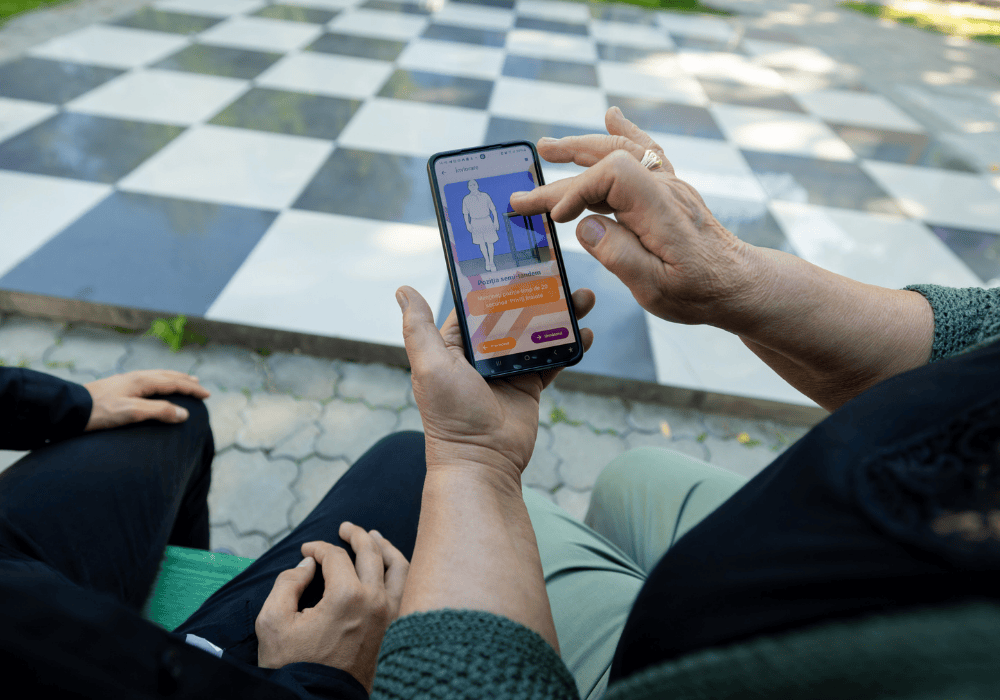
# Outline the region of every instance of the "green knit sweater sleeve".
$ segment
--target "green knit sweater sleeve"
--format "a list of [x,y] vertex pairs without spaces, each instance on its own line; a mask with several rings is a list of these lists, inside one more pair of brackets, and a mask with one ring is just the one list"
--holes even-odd
[[388,628],[380,651],[371,700],[410,700],[498,698],[509,700],[579,700],[579,694],[573,677],[555,650],[536,632],[505,617],[481,611],[447,609],[407,615],[396,620]]
[[934,337],[930,363],[958,354],[978,349],[1000,340],[1000,289],[964,288],[952,288],[929,284],[908,285],[904,290],[918,292],[928,300],[934,312]]

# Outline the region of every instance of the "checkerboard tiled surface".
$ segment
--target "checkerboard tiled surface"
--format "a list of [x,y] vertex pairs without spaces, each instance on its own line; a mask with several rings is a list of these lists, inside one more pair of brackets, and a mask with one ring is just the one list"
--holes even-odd
[[[403,282],[417,288],[436,307],[450,309],[451,301],[425,168],[427,156],[438,151],[507,140],[601,132],[606,108],[615,104],[660,142],[680,176],[694,185],[723,224],[754,245],[783,249],[840,274],[893,289],[920,282],[983,287],[1000,276],[1000,195],[991,177],[948,150],[913,117],[851,76],[828,55],[785,34],[738,30],[723,18],[644,11],[631,6],[533,0],[456,0],[415,4],[384,0],[162,0],[128,16],[49,40],[0,68],[0,288],[397,345],[402,345],[394,289]],[[670,325],[641,311],[624,286],[584,253],[575,240],[575,223],[558,226],[572,285],[594,288],[599,304],[590,321],[598,340],[579,370],[690,388],[811,405],[755,358],[739,340],[713,328]],[[579,168],[553,165],[544,169],[548,181],[576,174]]]

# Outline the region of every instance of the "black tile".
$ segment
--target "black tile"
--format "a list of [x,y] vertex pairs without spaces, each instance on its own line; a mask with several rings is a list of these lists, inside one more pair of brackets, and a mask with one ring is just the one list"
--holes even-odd
[[996,232],[987,232],[952,228],[927,224],[933,233],[943,242],[985,283],[1000,277],[1000,230]]
[[691,51],[725,52],[732,53],[743,54],[743,51],[729,42],[683,34],[678,32],[668,34],[674,42],[678,50]]
[[0,286],[6,289],[186,315],[203,316],[277,216],[277,212],[119,192],[113,193],[1,278]]
[[359,6],[363,8],[383,11],[426,16],[431,14],[430,10],[420,5],[406,2],[394,2],[390,0],[368,0]]
[[284,54],[236,49],[227,47],[193,44],[151,66],[153,68],[205,74],[249,80],[255,78],[281,58]]
[[84,65],[70,62],[56,61],[31,57],[25,57],[0,65],[0,96],[56,104],[62,104],[91,90],[122,74],[124,71],[111,68]]
[[807,201],[814,204],[872,212],[904,215],[895,200],[853,162],[830,161],[800,156],[749,151],[741,151],[767,194],[774,199],[798,202]]
[[283,20],[319,24],[324,24],[334,18],[339,12],[328,10],[276,4],[265,7],[252,15],[255,16]]
[[978,172],[978,169],[937,141],[924,134],[893,131],[830,123],[831,129],[854,150],[860,158],[897,163],[939,168],[963,172]]
[[747,28],[744,34],[744,38],[748,39],[791,44],[802,44],[803,42],[789,33],[776,30],[757,28]]
[[408,42],[390,40],[349,34],[331,33],[326,33],[313,42],[306,50],[378,60],[395,61]]
[[514,9],[514,0],[451,0],[454,2],[461,4],[467,4],[511,10]]
[[391,76],[379,92],[378,96],[457,106],[475,109],[484,109],[488,106],[493,88],[493,81],[411,70],[398,69]]
[[253,88],[211,120],[211,124],[325,139],[335,140],[348,122],[361,105],[361,101],[334,97],[312,95],[261,88]]
[[661,49],[651,49],[620,45],[597,43],[597,49],[600,60],[628,63],[638,63],[649,60],[654,60],[674,55],[674,52]]
[[182,132],[183,128],[178,126],[121,120],[67,112],[63,112],[0,144],[0,163],[4,169],[112,184],[127,174]]
[[627,118],[645,131],[655,131],[663,133],[692,136],[724,140],[724,136],[707,109],[695,106],[661,102],[645,99],[608,95],[608,105],[619,107]]
[[596,71],[593,65],[581,63],[534,58],[514,55],[508,55],[504,65],[503,72],[505,76],[598,87]]
[[496,117],[491,117],[485,138],[487,144],[491,144],[518,141],[529,141],[535,143],[543,137],[562,138],[567,136],[586,135],[594,132],[581,127],[518,120]]
[[706,205],[718,221],[741,240],[754,246],[774,249],[798,255],[764,202],[709,195],[702,195]]
[[427,159],[338,148],[330,156],[294,204],[294,208],[395,222],[437,225],[426,169]]
[[506,31],[472,28],[445,24],[431,23],[426,28],[422,34],[422,38],[472,44],[482,46],[503,48],[506,44]]
[[517,18],[515,25],[516,28],[521,29],[533,30],[567,34],[581,36],[589,36],[589,31],[586,25],[522,16]]
[[866,93],[870,92],[865,84],[851,74],[842,72],[824,73],[819,73],[779,67],[772,68],[791,85],[795,86],[800,85],[808,86],[808,90],[817,90],[838,89]]
[[735,81],[719,80],[704,78],[698,78],[708,97],[713,102],[800,113],[805,113],[801,106],[786,93],[780,90],[763,86],[749,85]]
[[149,30],[182,34],[191,34],[203,31],[219,23],[222,19],[211,17],[162,11],[149,7],[144,7],[138,11],[125,17],[109,23],[114,25]]
[[590,9],[591,16],[595,19],[609,21],[656,27],[658,26],[655,15],[648,11],[622,4],[591,4]]

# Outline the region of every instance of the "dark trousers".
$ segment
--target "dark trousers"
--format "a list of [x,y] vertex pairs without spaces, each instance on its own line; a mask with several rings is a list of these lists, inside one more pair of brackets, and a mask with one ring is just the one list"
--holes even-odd
[[[139,613],[150,591],[167,544],[207,549],[209,545],[208,495],[214,446],[205,403],[189,396],[174,394],[164,398],[189,410],[190,417],[182,425],[148,421],[110,430],[96,431],[32,451],[0,475],[0,557],[18,559],[24,566],[46,568],[55,578],[112,596]],[[423,433],[405,432],[391,435],[378,442],[350,468],[302,523],[243,572],[210,597],[176,632],[204,637],[245,662],[257,665],[254,622],[279,573],[300,563],[303,542],[321,540],[352,550],[337,534],[341,523],[346,520],[370,530],[377,529],[410,560],[414,548],[425,470]],[[322,574],[317,568],[316,578],[303,595],[299,609],[316,605],[323,592]]]

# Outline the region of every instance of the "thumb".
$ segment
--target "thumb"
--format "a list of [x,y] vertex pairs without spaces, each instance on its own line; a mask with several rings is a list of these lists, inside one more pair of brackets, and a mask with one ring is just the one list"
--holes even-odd
[[139,421],[152,419],[170,423],[179,423],[184,421],[188,418],[189,414],[187,410],[171,402],[163,400],[152,400],[138,399],[139,405]]
[[274,585],[263,606],[267,608],[270,615],[283,618],[298,611],[299,602],[304,591],[313,578],[316,570],[316,563],[314,558],[310,556],[305,558],[294,568],[283,571],[277,576]]
[[582,220],[577,228],[577,237],[586,250],[592,254],[602,265],[631,288],[633,281],[647,280],[649,259],[652,255],[642,244],[636,235],[616,221],[606,216],[592,215]]
[[403,332],[405,348],[413,371],[419,373],[427,370],[436,356],[450,357],[440,332],[434,323],[433,314],[428,304],[418,292],[409,286],[402,286],[397,291],[397,299],[403,312]]

